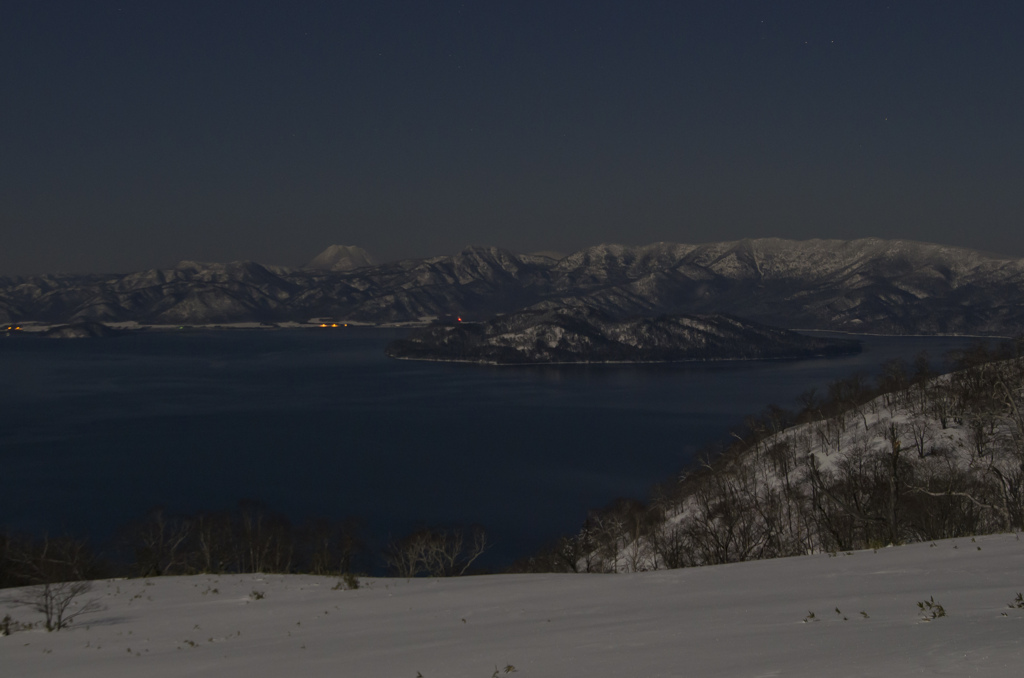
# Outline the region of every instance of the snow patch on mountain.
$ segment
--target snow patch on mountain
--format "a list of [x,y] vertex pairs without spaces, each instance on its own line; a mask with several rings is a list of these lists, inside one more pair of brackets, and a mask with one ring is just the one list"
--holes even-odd
[[377,265],[377,262],[372,255],[364,249],[356,246],[331,245],[319,254],[306,265],[306,269],[322,270],[340,272],[348,271]]

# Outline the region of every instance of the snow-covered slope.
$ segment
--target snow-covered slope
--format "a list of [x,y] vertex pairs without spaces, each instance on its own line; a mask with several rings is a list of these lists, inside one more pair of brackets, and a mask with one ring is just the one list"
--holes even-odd
[[[335,579],[306,576],[206,576],[97,582],[94,593],[107,608],[60,632],[21,631],[0,639],[0,673],[6,677],[150,678],[192,676],[224,678],[302,677],[415,678],[482,678],[511,675],[527,678],[564,678],[796,676],[1012,676],[1024,665],[1024,610],[1013,605],[1024,584],[1024,542],[1009,534],[863,551],[627,575],[510,575],[438,580],[365,580],[359,590],[334,590]],[[0,612],[25,623],[39,618],[29,610],[0,603]],[[941,605],[946,615],[934,617],[917,606],[926,601]]]
[[762,559],[1023,529],[1024,525],[1024,363],[1020,343],[1006,345],[989,358],[1011,354],[1018,358],[989,360],[931,379],[923,363],[917,378],[911,378],[901,362],[885,365],[881,395],[859,374],[833,383],[825,400],[807,395],[808,408],[798,417],[776,408],[748,420],[748,431],[723,452],[690,469],[662,487],[649,506],[624,499],[591,514],[581,532],[533,560],[529,570],[627,572]]

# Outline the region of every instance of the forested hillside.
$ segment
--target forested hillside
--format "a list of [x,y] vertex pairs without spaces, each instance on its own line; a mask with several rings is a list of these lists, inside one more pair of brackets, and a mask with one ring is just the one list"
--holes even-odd
[[874,385],[862,373],[831,384],[825,394],[805,393],[802,412],[795,414],[773,406],[751,419],[726,449],[708,453],[703,461],[657,489],[649,505],[624,499],[591,513],[581,532],[521,566],[525,569],[565,571],[622,572],[712,564],[864,548],[1022,529],[1024,525],[1024,362],[1019,342],[991,351],[980,347],[957,357],[954,372],[935,377],[923,355],[912,367],[901,362],[889,362]]

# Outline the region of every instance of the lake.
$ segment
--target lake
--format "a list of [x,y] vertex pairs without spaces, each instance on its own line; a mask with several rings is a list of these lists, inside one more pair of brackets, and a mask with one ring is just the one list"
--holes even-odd
[[361,517],[371,544],[379,546],[388,534],[398,536],[421,524],[482,523],[494,543],[485,563],[498,568],[581,526],[587,512],[621,496],[644,498],[653,484],[670,478],[703,446],[726,437],[730,428],[771,402],[792,408],[799,393],[862,369],[874,372],[884,360],[928,351],[936,364],[945,352],[975,340],[944,337],[861,337],[866,350],[858,355],[829,359],[765,362],[499,367],[390,360],[382,352],[387,342],[404,334],[400,329],[350,328],[335,330],[252,330],[144,332],[108,339],[52,340],[18,336],[0,340],[0,412],[0,528],[37,533],[90,535],[99,542],[158,504],[180,513],[229,509],[243,499],[256,499],[298,521],[308,517]]

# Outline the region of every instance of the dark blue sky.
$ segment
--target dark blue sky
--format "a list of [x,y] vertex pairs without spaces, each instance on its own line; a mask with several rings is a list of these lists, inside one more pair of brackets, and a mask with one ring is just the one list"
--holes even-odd
[[383,259],[451,253],[468,244],[495,244],[521,251],[575,249],[600,242],[705,241],[746,237],[899,237],[969,246],[1024,257],[1024,39],[1024,3],[942,1],[758,2],[264,2],[137,2],[0,0],[0,275],[53,271],[124,271],[172,264],[182,259],[302,265],[330,243],[361,245]]

